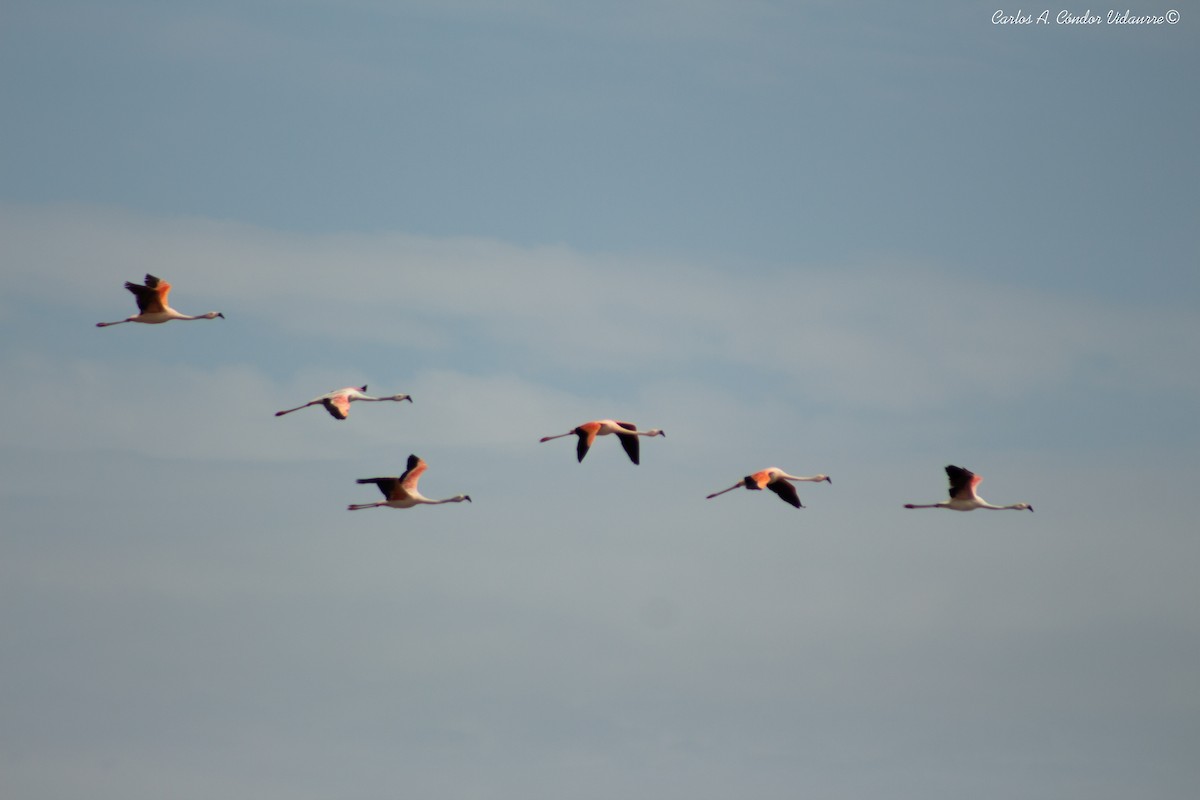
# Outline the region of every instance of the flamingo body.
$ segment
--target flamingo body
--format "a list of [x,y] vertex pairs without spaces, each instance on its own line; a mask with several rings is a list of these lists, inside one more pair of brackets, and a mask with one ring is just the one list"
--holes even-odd
[[349,505],[347,510],[357,510],[378,507],[386,507],[402,509],[424,504],[435,504],[454,503],[466,501],[471,502],[470,496],[463,494],[443,499],[432,499],[422,496],[418,490],[418,480],[427,468],[427,463],[414,454],[409,456],[406,471],[399,477],[385,477],[358,479],[357,483],[362,484],[375,483],[386,499],[382,502]]
[[805,507],[801,502],[796,489],[791,481],[820,482],[826,482],[831,483],[831,478],[823,474],[811,476],[796,476],[788,474],[778,467],[771,467],[746,476],[742,480],[730,487],[708,495],[706,499],[710,499],[740,487],[755,491],[765,489],[771,490],[785,502],[797,508]]
[[147,273],[144,285],[126,281],[124,285],[127,290],[134,294],[140,313],[119,321],[97,323],[96,327],[105,327],[128,322],[135,322],[147,324],[160,324],[174,320],[190,320],[224,318],[221,312],[210,312],[196,316],[184,315],[169,306],[168,300],[171,284]]
[[995,510],[1026,510],[1033,512],[1033,507],[1027,503],[1018,503],[1002,506],[989,503],[978,496],[977,489],[983,478],[966,469],[953,465],[946,465],[945,470],[949,480],[949,500],[931,504],[904,504],[906,509],[933,508],[941,508],[965,512],[981,508]]
[[582,462],[597,436],[615,434],[629,458],[635,465],[640,464],[639,436],[665,436],[665,432],[659,429],[651,429],[639,432],[635,424],[607,419],[586,422],[564,434],[542,437],[539,441],[544,442],[563,437],[574,435],[578,437],[576,450],[578,462]]
[[316,398],[300,406],[276,412],[274,416],[280,416],[315,405],[323,405],[330,415],[339,420],[344,420],[348,417],[351,401],[399,401],[408,400],[411,404],[412,398],[406,394],[399,394],[383,397],[373,397],[366,395],[367,385],[359,387],[348,387],[332,391]]

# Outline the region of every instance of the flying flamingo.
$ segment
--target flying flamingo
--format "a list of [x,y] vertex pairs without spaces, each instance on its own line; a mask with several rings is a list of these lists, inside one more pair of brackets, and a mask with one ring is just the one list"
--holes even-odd
[[950,499],[939,503],[922,505],[916,504],[904,504],[906,509],[923,508],[943,508],[965,512],[980,508],[999,510],[1028,510],[1033,512],[1033,507],[1027,503],[1019,503],[1003,506],[993,505],[977,496],[976,488],[983,478],[966,469],[953,465],[947,465],[945,470],[949,478],[950,488]]
[[406,471],[399,477],[385,477],[358,479],[357,484],[375,483],[386,498],[383,502],[348,505],[348,510],[357,510],[376,507],[407,508],[422,504],[434,504],[455,503],[472,500],[468,495],[460,494],[453,497],[437,500],[424,497],[419,492],[417,486],[420,477],[427,468],[426,462],[415,455],[409,455]]
[[538,441],[543,442],[572,435],[578,436],[577,451],[578,462],[582,461],[595,440],[596,436],[614,434],[618,437],[626,453],[634,464],[639,464],[639,436],[665,436],[664,431],[657,429],[651,429],[644,431],[638,431],[633,423],[604,419],[584,423],[564,434],[543,437]]
[[366,396],[367,384],[357,388],[353,387],[348,387],[332,391],[295,408],[279,411],[275,413],[277,417],[315,405],[322,404],[335,419],[343,420],[348,417],[351,401],[399,401],[408,400],[411,404],[412,398],[406,394],[399,394],[383,397]]
[[706,499],[710,499],[743,486],[750,490],[760,490],[767,488],[774,492],[784,501],[797,508],[805,507],[801,502],[796,489],[789,481],[825,482],[831,483],[831,478],[823,474],[808,477],[791,475],[776,467],[771,467],[744,477],[741,481],[726,489],[707,495]]
[[145,286],[126,281],[125,288],[134,294],[140,312],[121,321],[96,323],[96,327],[105,327],[128,322],[136,322],[150,324],[159,324],[174,320],[190,320],[224,318],[223,314],[216,311],[197,316],[184,315],[169,306],[167,298],[172,285],[148,273],[145,277]]

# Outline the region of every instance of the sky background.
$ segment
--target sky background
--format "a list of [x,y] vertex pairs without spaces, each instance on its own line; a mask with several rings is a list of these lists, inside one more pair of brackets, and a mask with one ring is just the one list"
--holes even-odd
[[[0,543],[0,794],[32,800],[483,798],[1194,798],[1200,781],[1200,542],[1191,503],[1200,474],[1200,96],[1200,3],[1129,7],[1134,14],[1180,13],[1174,26],[992,25],[997,6],[956,2],[834,4],[743,0],[90,2],[9,0],[0,5]],[[347,513],[346,504],[379,499],[355,478],[399,474],[410,452],[430,463],[420,488],[434,498],[469,492],[473,504]],[[224,312],[226,320],[94,328],[136,311],[122,284],[150,272],[173,283],[172,304],[185,313]],[[634,467],[610,438],[576,464],[573,440],[537,441],[605,416],[663,429]],[[977,471],[992,503],[1032,502],[1037,513],[905,511],[902,503],[944,500],[949,462]],[[807,509],[792,509],[767,492],[704,496],[768,465],[834,479],[798,487]],[[272,414],[340,386],[366,384],[377,394],[411,393],[414,404],[357,404],[343,423],[315,408],[277,420]]]

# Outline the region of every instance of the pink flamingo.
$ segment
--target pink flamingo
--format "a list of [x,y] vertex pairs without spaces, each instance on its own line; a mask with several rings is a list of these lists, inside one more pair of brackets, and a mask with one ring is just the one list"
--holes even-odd
[[950,483],[950,500],[927,505],[905,504],[906,509],[923,508],[943,508],[959,511],[970,511],[980,508],[996,510],[1034,510],[1030,504],[1022,502],[1004,506],[995,505],[982,500],[976,493],[976,488],[983,479],[969,470],[953,465],[949,465],[945,467]]
[[383,397],[373,397],[366,395],[367,385],[359,387],[348,387],[332,391],[297,407],[276,412],[277,417],[315,405],[322,404],[335,419],[343,420],[348,417],[351,401],[413,401],[408,394],[399,394]]
[[125,288],[134,294],[140,312],[121,321],[96,323],[96,327],[105,327],[130,322],[150,324],[159,324],[174,320],[190,320],[224,318],[223,314],[216,311],[197,316],[184,315],[169,306],[168,297],[171,288],[170,284],[148,273],[145,277],[145,286],[129,282],[124,283]]
[[577,459],[581,463],[597,436],[612,434],[617,436],[629,458],[635,465],[640,463],[638,436],[654,437],[666,435],[662,430],[654,429],[639,432],[633,423],[602,419],[583,423],[567,433],[543,437],[539,441],[544,442],[563,437],[574,435],[578,437],[577,449]]
[[707,495],[706,499],[710,499],[743,486],[747,489],[754,490],[770,489],[784,501],[797,508],[804,508],[796,489],[789,481],[824,482],[831,483],[831,478],[823,474],[811,476],[797,476],[791,475],[776,467],[771,467],[747,476],[729,488]]
[[362,484],[375,483],[386,498],[383,502],[349,505],[347,510],[357,510],[376,507],[407,508],[422,504],[433,504],[456,503],[464,501],[471,502],[470,496],[463,494],[443,499],[432,499],[425,497],[419,493],[417,486],[420,477],[427,468],[427,463],[414,454],[409,456],[406,471],[399,477],[385,477],[358,479],[357,483]]

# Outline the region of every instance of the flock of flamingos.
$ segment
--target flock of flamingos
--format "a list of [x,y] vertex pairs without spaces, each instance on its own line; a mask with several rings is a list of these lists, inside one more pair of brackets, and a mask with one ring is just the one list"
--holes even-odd
[[[384,496],[384,501],[349,505],[349,511],[378,507],[409,508],[419,505],[470,502],[471,498],[464,494],[441,499],[426,498],[418,490],[418,481],[427,468],[427,463],[415,455],[410,455],[404,473],[398,477],[381,477],[358,479],[358,484],[375,484]],[[127,322],[159,324],[174,320],[191,320],[224,318],[223,314],[215,311],[195,316],[182,314],[168,305],[171,284],[147,273],[144,284],[125,282],[125,288],[134,295],[140,313],[119,321],[97,323],[97,327],[106,327]],[[615,435],[630,459],[635,465],[640,463],[639,437],[666,436],[661,429],[638,430],[633,423],[603,419],[584,423],[565,433],[542,437],[541,442],[571,436],[577,436],[576,456],[581,463],[598,435]],[[969,470],[949,464],[945,469],[949,479],[949,500],[930,504],[905,504],[905,508],[943,508],[958,511],[981,509],[1034,511],[1032,506],[1024,502],[1001,506],[989,503],[978,496],[976,490],[982,478]],[[771,467],[746,476],[728,488],[707,495],[708,500],[740,487],[750,490],[770,489],[784,501],[797,508],[803,507],[793,482],[832,482],[828,475],[801,476],[791,475],[776,467]],[[367,385],[339,389],[320,396],[300,406],[276,412],[277,417],[315,405],[322,405],[335,419],[343,420],[348,417],[351,401],[412,401],[410,395],[400,394],[383,397],[371,397],[366,394]]]

